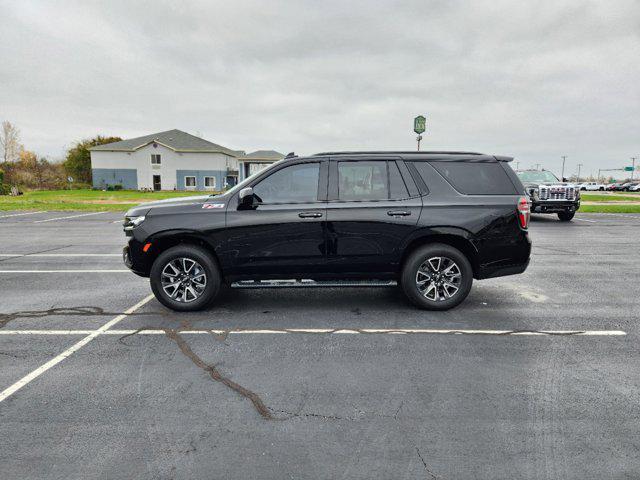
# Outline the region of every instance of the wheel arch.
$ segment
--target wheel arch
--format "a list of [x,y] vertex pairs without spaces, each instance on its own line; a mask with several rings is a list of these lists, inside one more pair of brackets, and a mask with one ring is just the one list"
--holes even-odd
[[170,230],[156,233],[149,237],[145,243],[151,243],[151,247],[147,253],[149,256],[149,264],[152,265],[160,254],[170,248],[180,245],[194,245],[202,248],[210,254],[220,270],[221,274],[223,273],[222,266],[214,247],[205,237],[197,232],[190,230]]
[[419,235],[414,237],[409,240],[404,248],[400,264],[401,268],[410,254],[418,248],[428,244],[441,243],[451,246],[462,252],[469,261],[472,267],[474,279],[478,277],[480,267],[479,252],[470,239],[470,234],[464,230],[450,229],[445,229],[433,232],[423,232]]

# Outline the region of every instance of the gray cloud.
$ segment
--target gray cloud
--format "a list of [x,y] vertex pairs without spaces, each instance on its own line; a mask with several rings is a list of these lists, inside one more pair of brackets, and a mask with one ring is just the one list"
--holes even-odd
[[575,171],[575,164],[584,162],[586,171],[626,165],[629,156],[640,154],[640,5],[636,0],[542,2],[482,1],[344,2],[293,1],[177,2],[173,1],[37,2],[0,0],[0,117],[18,124],[26,147],[56,158],[72,141],[99,133],[130,137],[176,127],[236,149],[270,148],[307,153],[330,149],[413,149],[415,144],[411,126],[412,117],[423,112],[428,117],[427,148],[476,150],[517,156],[523,166],[538,163],[557,170],[560,155],[569,155],[568,172]]

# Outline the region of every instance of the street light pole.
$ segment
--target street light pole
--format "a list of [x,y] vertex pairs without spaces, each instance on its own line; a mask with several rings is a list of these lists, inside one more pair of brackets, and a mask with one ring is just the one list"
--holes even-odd
[[635,166],[635,159],[636,161],[637,157],[631,157],[632,161],[631,182],[632,181],[633,181]]
[[581,182],[580,181],[580,174],[581,166],[583,166],[583,164],[579,163],[578,166],[577,183]]
[[565,161],[567,157],[565,156],[560,157],[563,159],[562,167],[561,180],[562,181],[564,182],[564,175],[565,165]]

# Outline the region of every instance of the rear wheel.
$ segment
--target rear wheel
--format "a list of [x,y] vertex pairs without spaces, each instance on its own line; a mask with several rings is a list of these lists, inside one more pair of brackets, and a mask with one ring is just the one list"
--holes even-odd
[[417,249],[409,255],[403,267],[401,278],[401,284],[404,292],[411,302],[421,308],[431,310],[446,310],[454,307],[461,303],[467,296],[471,288],[473,280],[473,271],[470,263],[464,254],[455,248],[445,244],[430,244]]
[[565,212],[560,212],[558,213],[558,217],[560,221],[571,221],[575,214],[575,211],[563,211]]
[[152,290],[157,299],[164,305],[174,310],[181,311],[192,311],[201,310],[211,303],[218,293],[221,282],[221,277],[218,266],[210,253],[199,247],[192,245],[178,245],[167,250],[159,255],[152,266],[150,274],[150,281]]

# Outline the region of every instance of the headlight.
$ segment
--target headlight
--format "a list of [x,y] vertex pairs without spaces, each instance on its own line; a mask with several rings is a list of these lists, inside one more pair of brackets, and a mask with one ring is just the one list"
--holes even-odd
[[145,218],[145,216],[138,216],[136,217],[125,217],[124,228],[125,231],[130,231],[137,226],[144,222]]

